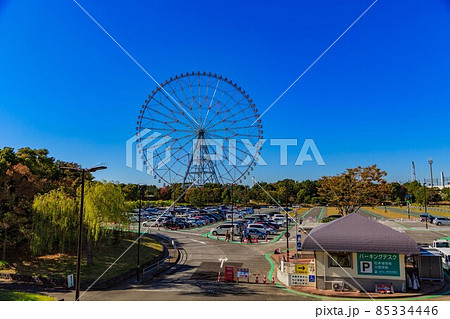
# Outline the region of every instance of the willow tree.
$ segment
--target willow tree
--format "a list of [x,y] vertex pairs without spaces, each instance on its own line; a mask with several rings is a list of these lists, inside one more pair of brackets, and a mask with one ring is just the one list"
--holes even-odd
[[106,183],[93,182],[87,185],[85,193],[85,203],[84,220],[87,232],[87,261],[89,266],[93,261],[93,253],[92,248],[100,239],[103,233],[107,232],[108,230],[105,226],[111,223],[120,224],[125,224],[129,223],[128,211],[125,204],[125,195],[120,186],[110,182]]
[[48,251],[53,252],[53,251],[64,252],[74,247],[77,237],[76,229],[78,224],[77,201],[67,194],[62,187],[42,195],[37,195],[34,200],[33,205],[34,214],[33,215],[33,234],[31,247],[34,254],[41,254]]

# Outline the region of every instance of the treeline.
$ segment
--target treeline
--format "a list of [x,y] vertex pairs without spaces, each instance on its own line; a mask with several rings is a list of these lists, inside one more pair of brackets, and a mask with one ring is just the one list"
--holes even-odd
[[233,203],[243,205],[251,203],[269,203],[274,204],[274,200],[284,205],[287,203],[291,204],[295,203],[314,204],[319,203],[320,199],[318,195],[318,182],[309,180],[298,182],[290,179],[286,179],[275,183],[270,183],[262,182],[253,186],[241,185],[234,185],[208,184],[201,187],[194,187],[187,190],[178,183],[166,187],[158,188],[153,185],[119,184],[121,187],[127,201],[137,202],[140,198],[147,202],[152,201],[157,201],[171,203],[175,200],[180,203],[196,206],[215,204],[230,204],[233,200]]

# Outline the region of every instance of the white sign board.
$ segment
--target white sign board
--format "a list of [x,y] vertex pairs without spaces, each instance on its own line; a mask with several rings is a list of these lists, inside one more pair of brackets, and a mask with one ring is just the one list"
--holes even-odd
[[68,276],[68,288],[73,288],[74,286],[74,276],[75,275],[71,274],[69,275]]

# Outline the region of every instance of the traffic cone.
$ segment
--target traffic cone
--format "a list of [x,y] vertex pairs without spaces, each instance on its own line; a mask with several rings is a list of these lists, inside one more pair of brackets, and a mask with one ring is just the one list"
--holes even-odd
[[263,283],[266,284],[267,282],[267,278],[265,274],[263,278]]
[[273,275],[272,278],[272,284],[275,284],[275,279]]
[[222,273],[218,272],[218,276],[217,281],[220,282],[221,280],[221,274]]
[[256,274],[255,281],[256,284],[260,283],[259,282],[259,278],[258,274]]
[[209,233],[205,234],[207,235],[206,238],[209,238]]

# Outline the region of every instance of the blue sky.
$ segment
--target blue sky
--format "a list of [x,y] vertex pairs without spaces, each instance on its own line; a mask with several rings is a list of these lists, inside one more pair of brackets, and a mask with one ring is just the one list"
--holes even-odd
[[[313,138],[327,165],[320,167],[312,163],[293,166],[300,147],[289,147],[289,166],[279,166],[277,147],[265,147],[262,154],[270,166],[257,168],[254,172],[257,180],[273,181],[284,178],[307,179],[337,173],[349,167],[376,163],[389,173],[389,180],[409,180],[410,162],[415,160],[418,178],[428,177],[427,158],[433,157],[435,172],[445,171],[450,176],[449,148],[450,98],[450,0],[423,1],[419,0],[399,1],[380,0],[263,118],[264,138]],[[95,174],[100,179],[147,183],[153,182],[147,176],[125,166],[125,141],[135,133],[135,125],[141,104],[156,85],[71,0],[35,1],[0,1],[0,146],[47,148],[53,157],[88,165],[105,161],[110,169]],[[261,111],[268,107],[372,2],[359,0],[273,1],[95,1],[79,0],[80,4],[160,82],[182,72],[202,70],[225,75],[241,85],[250,95]]]

